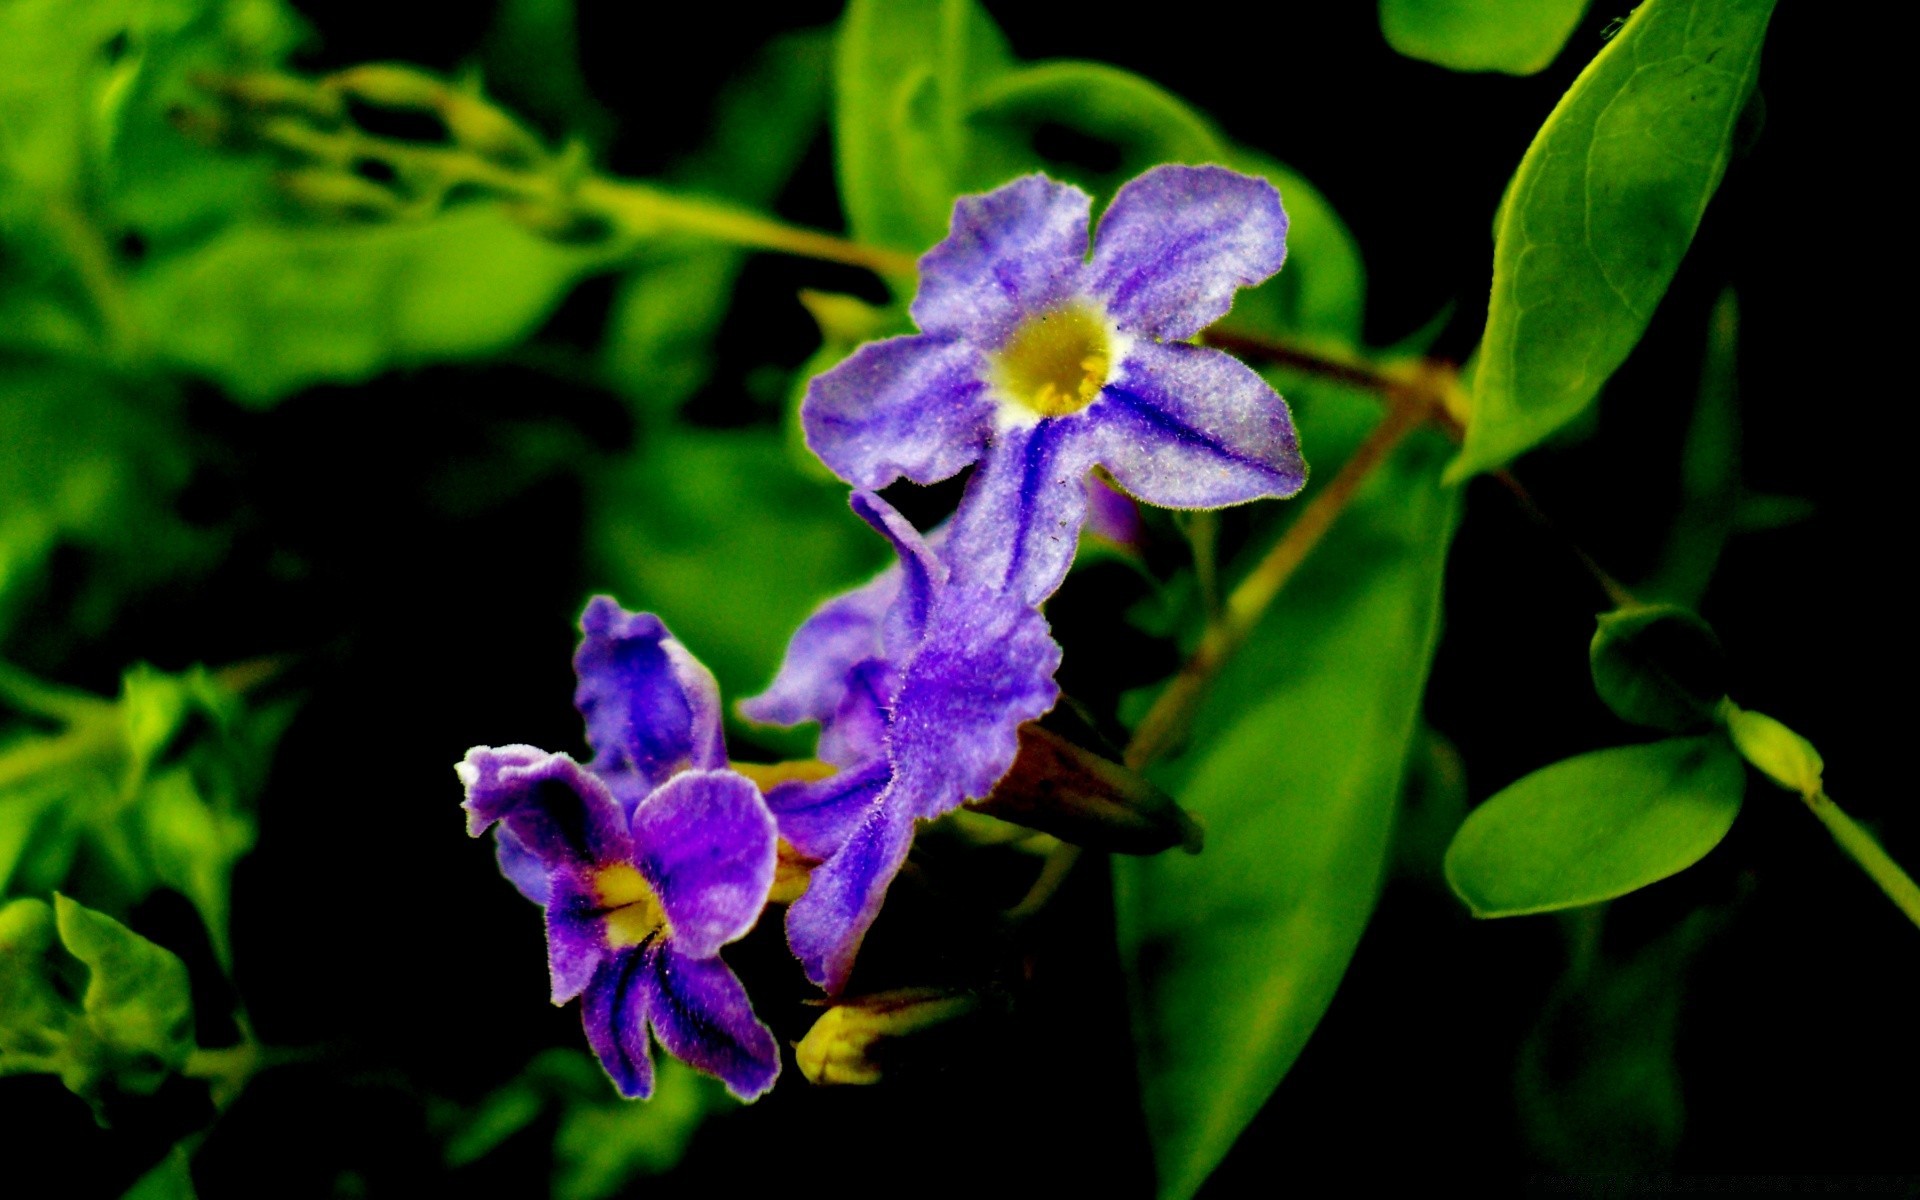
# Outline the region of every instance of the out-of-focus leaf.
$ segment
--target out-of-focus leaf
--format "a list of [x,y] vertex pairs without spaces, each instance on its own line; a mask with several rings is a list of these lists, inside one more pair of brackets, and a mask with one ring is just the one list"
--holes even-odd
[[1586,69],[1547,120],[1523,159],[1498,221],[1489,316],[1474,382],[1474,410],[1453,478],[1499,466],[1585,412],[1639,339],[1675,272],[1728,162],[1736,120],[1755,82],[1772,0],[1647,0]]
[[[609,383],[654,417],[673,416],[712,372],[712,341],[724,317],[745,255],[727,246],[688,239],[652,246],[623,280],[608,321],[601,354],[603,371]],[[824,31],[805,31],[772,41],[721,97],[711,134],[698,154],[677,165],[671,177],[680,187],[759,207],[770,206],[795,169],[827,111],[831,46]]]
[[1741,806],[1745,778],[1740,759],[1724,737],[1714,735],[1609,749],[1576,756],[1530,774],[1491,797],[1471,813],[1449,848],[1444,869],[1451,887],[1478,917],[1503,917],[1565,909],[1621,896],[1676,873],[1703,858],[1725,836]]
[[792,631],[821,599],[862,581],[879,566],[885,547],[846,509],[846,486],[802,476],[792,465],[777,434],[771,431],[663,430],[634,457],[598,484],[591,537],[597,579],[627,605],[657,611],[681,639],[714,670],[729,701],[763,688],[770,679]]
[[1685,606],[1699,604],[1735,521],[1743,493],[1740,463],[1740,433],[1737,403],[1737,359],[1740,309],[1734,292],[1729,288],[1718,297],[1709,325],[1700,384],[1685,443],[1682,469],[1680,506],[1668,538],[1659,572],[1645,590]]
[[578,20],[575,0],[504,0],[497,7],[481,51],[481,65],[488,88],[511,107],[532,117],[550,133],[577,136],[596,146],[604,143],[613,127],[613,116],[592,96],[581,69]]
[[197,1191],[192,1180],[189,1154],[183,1146],[175,1146],[161,1161],[145,1174],[122,1196],[120,1200],[197,1200]]
[[1590,666],[1597,694],[1621,719],[1671,732],[1695,731],[1714,724],[1716,707],[1727,692],[1727,667],[1724,653],[1712,628],[1692,612],[1674,605],[1639,605],[1600,615],[1590,647]]
[[967,120],[971,95],[1008,67],[1011,58],[1003,36],[977,4],[950,0],[853,0],[843,20],[835,52],[834,136],[839,189],[853,235],[860,240],[909,251],[924,250],[945,235],[971,149]]
[[1382,31],[1388,43],[1401,54],[1462,72],[1496,71],[1516,75],[1531,75],[1550,65],[1587,11],[1590,0],[1380,0],[1379,12]]
[[433,361],[480,358],[524,339],[547,317],[571,285],[610,254],[606,248],[559,245],[529,232],[492,207],[472,205],[420,223],[371,226],[299,227],[258,224],[235,226],[194,254],[159,262],[132,281],[135,303],[161,357],[174,367],[210,376],[243,400],[265,405],[316,381],[359,382],[387,370]]
[[[56,893],[52,909],[37,899],[16,900],[0,911],[0,1036],[0,1074],[56,1073],[68,1089],[91,1102],[99,1116],[117,1094],[149,1095],[184,1064],[194,1048],[192,1008],[187,970],[178,957],[106,916]],[[66,968],[55,960],[54,936],[83,970],[84,987],[76,1001],[65,988]]]
[[1120,939],[1132,989],[1144,1096],[1162,1196],[1192,1196],[1292,1065],[1331,999],[1368,919],[1389,851],[1391,827],[1437,632],[1439,583],[1458,498],[1437,485],[1448,447],[1424,432],[1409,441],[1335,528],[1223,673],[1198,716],[1192,750],[1155,775],[1208,830],[1203,854],[1114,863]]

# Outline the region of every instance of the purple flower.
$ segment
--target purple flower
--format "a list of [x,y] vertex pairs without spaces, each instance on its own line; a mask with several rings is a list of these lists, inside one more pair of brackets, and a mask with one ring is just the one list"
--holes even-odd
[[1130,494],[1148,503],[1172,508],[1209,508],[1298,492],[1306,474],[1286,403],[1250,369],[1224,353],[1184,342],[1227,311],[1237,290],[1271,277],[1284,261],[1287,220],[1276,190],[1266,182],[1219,167],[1161,166],[1124,185],[1105,212],[1088,262],[1089,195],[1036,174],[956,203],[950,235],[923,257],[912,315],[922,333],[871,343],[811,384],[802,412],[808,443],[829,467],[859,488],[882,488],[901,476],[926,485],[979,463],[954,520],[947,556],[957,579],[1039,602],[1057,587],[1072,558],[1087,502],[1080,479],[1098,463]]
[[781,1063],[772,1033],[757,1019],[738,979],[719,957],[720,949],[752,929],[765,905],[775,872],[777,836],[773,819],[755,784],[727,767],[713,678],[651,614],[627,614],[609,597],[595,597],[583,614],[576,697],[595,753],[590,766],[528,746],[475,747],[456,768],[466,788],[471,835],[495,828],[501,870],[524,894],[545,908],[553,1003],[562,1004],[584,993],[582,1020],[591,1045],[623,1096],[647,1097],[653,1088],[650,1034],[675,1056],[722,1079],[742,1099],[753,1099],[773,1086]]
[[767,692],[740,705],[749,718],[780,724],[822,722],[821,754],[842,769],[826,780],[780,784],[766,795],[782,836],[800,852],[818,861],[805,892],[788,910],[788,941],[810,979],[834,994],[843,988],[859,947],[911,845],[916,820],[935,818],[989,792],[1011,766],[1018,750],[1018,726],[1053,707],[1060,653],[1041,614],[1015,597],[951,579],[948,567],[909,523],[877,496],[856,491],[852,508],[895,546],[900,562],[869,584],[823,605],[795,634],[780,672]]

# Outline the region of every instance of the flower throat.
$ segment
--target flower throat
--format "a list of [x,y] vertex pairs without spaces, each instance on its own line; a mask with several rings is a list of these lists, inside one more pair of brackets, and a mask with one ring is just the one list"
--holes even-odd
[[1111,343],[1104,322],[1087,308],[1075,306],[1045,312],[1026,319],[994,358],[995,382],[1013,401],[1045,418],[1080,412],[1090,404],[1107,381],[1111,360]]

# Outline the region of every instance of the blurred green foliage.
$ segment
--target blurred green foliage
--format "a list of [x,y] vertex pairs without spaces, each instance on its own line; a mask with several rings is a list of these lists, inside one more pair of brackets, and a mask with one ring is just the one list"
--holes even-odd
[[1517,75],[1534,74],[1551,64],[1588,9],[1590,0],[1380,0],[1379,14],[1382,31],[1388,43],[1399,53],[1458,71],[1496,71]]

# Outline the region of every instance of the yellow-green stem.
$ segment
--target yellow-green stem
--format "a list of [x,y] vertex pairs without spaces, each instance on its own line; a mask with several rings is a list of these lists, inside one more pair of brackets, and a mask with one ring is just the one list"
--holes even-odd
[[1920,888],[1898,863],[1893,860],[1872,836],[1820,790],[1802,797],[1809,810],[1824,825],[1843,851],[1848,854],[1916,926],[1920,928]]

